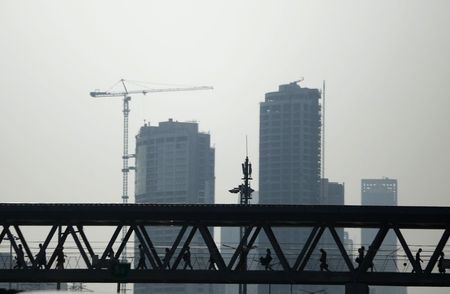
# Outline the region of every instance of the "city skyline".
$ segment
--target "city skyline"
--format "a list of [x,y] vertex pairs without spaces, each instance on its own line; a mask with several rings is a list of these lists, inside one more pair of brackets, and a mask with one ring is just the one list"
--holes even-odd
[[[360,179],[386,176],[400,180],[402,196],[398,205],[429,206],[450,206],[446,184],[450,167],[449,100],[445,85],[450,75],[450,37],[448,33],[450,4],[446,1],[403,1],[366,2],[350,1],[334,2],[280,1],[219,2],[199,1],[195,3],[172,2],[168,3],[134,1],[130,4],[94,1],[65,4],[52,1],[27,2],[3,1],[0,5],[0,31],[2,35],[0,97],[3,105],[0,126],[3,142],[0,147],[2,202],[120,202],[122,119],[120,99],[93,100],[88,93],[97,88],[105,89],[122,77],[150,82],[214,86],[214,91],[177,94],[167,93],[132,98],[130,118],[130,142],[145,119],[153,124],[171,117],[181,121],[199,120],[203,131],[211,132],[216,151],[216,195],[221,203],[231,202],[227,189],[234,187],[242,159],[245,155],[245,138],[247,134],[249,155],[256,175],[259,170],[258,131],[259,103],[263,101],[264,93],[276,90],[277,86],[304,77],[302,87],[320,88],[324,79],[327,84],[325,177],[346,184],[346,204],[360,204]],[[413,289],[410,294],[425,293],[427,289]],[[446,293],[445,289],[432,289],[437,293]],[[430,236],[419,236],[418,243]]]

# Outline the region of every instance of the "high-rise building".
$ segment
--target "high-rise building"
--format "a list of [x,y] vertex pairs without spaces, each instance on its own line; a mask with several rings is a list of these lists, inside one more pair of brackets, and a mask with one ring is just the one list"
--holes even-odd
[[[157,126],[144,125],[136,137],[136,178],[135,183],[136,203],[172,203],[195,204],[214,204],[214,149],[210,145],[210,134],[199,132],[197,122],[179,122],[170,120],[162,122]],[[188,284],[134,284],[134,294],[148,293],[159,294],[172,294],[217,293],[212,285]],[[161,258],[165,256],[165,248],[170,247],[181,228],[165,227],[157,228],[153,227],[147,230]],[[196,234],[191,243],[191,258],[193,267],[199,269],[207,269],[209,256],[204,243],[200,241],[200,237]]]
[[[319,102],[321,95],[318,89],[301,88],[296,82],[280,86],[277,92],[266,93],[264,102],[260,103],[260,136],[259,203],[264,204],[320,204],[320,180],[321,112]],[[297,231],[282,228],[275,231],[276,236],[285,252],[293,252],[288,262],[293,263],[295,258],[294,252],[298,252],[308,237],[310,230]],[[272,285],[271,294],[291,293],[291,285],[282,285],[278,286]],[[263,256],[265,248],[270,246],[265,237],[259,237],[259,247]],[[269,293],[269,287],[260,284],[259,289],[260,294]],[[293,293],[302,293],[307,286],[297,289],[293,287]],[[311,287],[307,289],[320,290]]]
[[[395,206],[398,204],[397,188],[397,179],[381,178],[383,179],[362,179],[361,184],[361,199],[362,205]],[[394,272],[398,271],[397,250],[397,239],[393,231],[389,231],[384,240],[374,260],[374,271]],[[382,293],[389,294],[403,294],[407,292],[406,287],[370,287],[370,294],[376,294]],[[377,232],[377,229],[361,229],[361,243],[367,250],[374,239]]]
[[320,94],[318,89],[301,88],[296,82],[279,86],[279,91],[266,93],[264,102],[260,103],[260,156],[259,179],[260,203],[265,204],[319,204],[320,175],[320,150],[321,128],[321,115],[319,102]]

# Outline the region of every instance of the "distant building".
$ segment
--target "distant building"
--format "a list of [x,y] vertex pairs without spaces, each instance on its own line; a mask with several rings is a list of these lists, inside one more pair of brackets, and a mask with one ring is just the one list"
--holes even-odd
[[[179,122],[170,119],[156,126],[144,125],[136,137],[136,179],[135,183],[136,203],[173,203],[210,204],[214,203],[214,150],[210,145],[210,134],[199,132],[197,122]],[[189,284],[134,284],[134,294],[150,293],[155,294],[166,294],[170,293],[177,294],[218,293],[219,287],[211,285]],[[181,228],[166,227],[152,228],[147,230],[161,258],[165,255],[165,248],[170,247]],[[197,233],[191,243],[191,258],[193,267],[199,269],[207,269],[209,256]],[[182,267],[183,263],[178,266]]]
[[[333,271],[344,271],[348,269],[334,239],[329,231],[326,229],[317,248],[315,254],[315,260],[318,260],[320,256],[319,249],[322,248],[326,250],[329,269]],[[327,179],[321,179],[321,190],[320,205],[344,205],[345,193],[345,188],[343,183],[331,182]],[[339,294],[343,294],[345,290],[343,286],[332,285],[334,286],[325,286],[327,293]],[[335,228],[336,231],[343,245],[346,246],[348,241],[344,238],[349,235],[344,232],[344,228]]]
[[[260,131],[259,204],[320,204],[320,166],[321,112],[319,102],[321,95],[318,89],[301,88],[296,82],[288,84],[280,85],[278,91],[266,93],[264,102],[260,103]],[[305,242],[309,234],[309,230],[291,230],[282,228],[274,230],[281,247],[293,257],[288,260],[294,264],[295,254],[299,249]],[[278,294],[291,293],[291,285],[272,285],[270,290],[271,294]],[[265,248],[271,247],[266,237],[259,237],[259,248],[261,256],[265,254]],[[269,293],[269,286],[260,284],[257,291],[261,294]],[[318,290],[317,288],[306,286],[298,289],[294,286],[293,292],[303,293],[300,290]]]
[[[391,206],[397,206],[398,200],[397,179],[381,178],[383,179],[362,179],[361,184],[361,199],[362,205]],[[397,255],[397,239],[395,233],[391,230],[386,236],[374,261],[374,271],[387,272],[397,272],[401,265],[398,264]],[[371,294],[404,294],[407,292],[406,287],[370,287]],[[377,229],[361,229],[361,243],[367,250],[374,239],[377,232]]]

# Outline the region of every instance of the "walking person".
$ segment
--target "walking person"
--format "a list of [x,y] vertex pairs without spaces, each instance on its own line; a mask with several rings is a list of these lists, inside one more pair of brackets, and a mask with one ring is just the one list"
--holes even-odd
[[324,249],[320,249],[321,255],[319,260],[320,262],[320,271],[329,271],[327,261],[327,254],[325,250]]
[[365,249],[364,245],[363,247],[362,245],[358,250],[358,256],[355,260],[355,262],[356,262],[358,266],[356,267],[358,268],[360,267],[364,259]]
[[146,263],[145,261],[145,257],[144,250],[142,244],[141,244],[137,247],[139,247],[139,259],[138,264],[136,269],[140,269],[139,270],[143,269],[147,269]]
[[260,262],[265,268],[265,270],[273,270],[272,266],[271,265],[272,258],[271,256],[271,252],[269,248],[267,248],[265,257],[260,257]]
[[23,249],[22,244],[19,244],[16,258],[16,265],[13,267],[16,269],[22,269],[26,268],[25,257],[24,258],[24,253]]
[[182,269],[186,269],[188,267],[192,270],[193,268],[191,262],[191,255],[190,248],[188,245],[187,248],[183,256],[184,263],[185,261],[184,268]]
[[64,253],[64,247],[62,246],[58,246],[56,249],[57,253],[56,254],[56,269],[64,269],[65,257],[67,256]]
[[37,255],[36,256],[36,265],[38,269],[46,268],[47,262],[45,249],[41,243],[39,245],[39,251]]
[[[416,254],[415,261],[416,267],[422,271],[421,265],[421,261],[423,264],[423,260],[422,260],[420,255],[422,251],[422,248],[419,248]],[[415,271],[417,270],[413,269],[412,273],[417,272]]]

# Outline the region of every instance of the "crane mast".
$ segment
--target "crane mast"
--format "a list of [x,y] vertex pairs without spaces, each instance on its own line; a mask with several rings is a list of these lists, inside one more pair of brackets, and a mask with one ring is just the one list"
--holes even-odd
[[[207,90],[211,90],[214,88],[209,86],[187,87],[151,89],[128,91],[124,79],[120,80],[124,89],[124,92],[96,91],[90,92],[90,96],[95,98],[112,97],[123,97],[123,147],[122,164],[123,162],[122,171],[122,203],[127,204],[129,199],[128,192],[128,174],[130,171],[135,169],[135,167],[129,165],[129,159],[136,156],[133,154],[129,154],[129,144],[128,140],[129,134],[129,119],[131,95],[134,94],[141,94],[145,95],[149,93],[168,92],[184,91]],[[126,293],[126,289],[125,284],[118,284],[117,292]],[[127,248],[125,246],[122,252],[122,261],[127,262]],[[122,230],[122,240],[126,238],[127,231],[127,227],[124,226]]]

